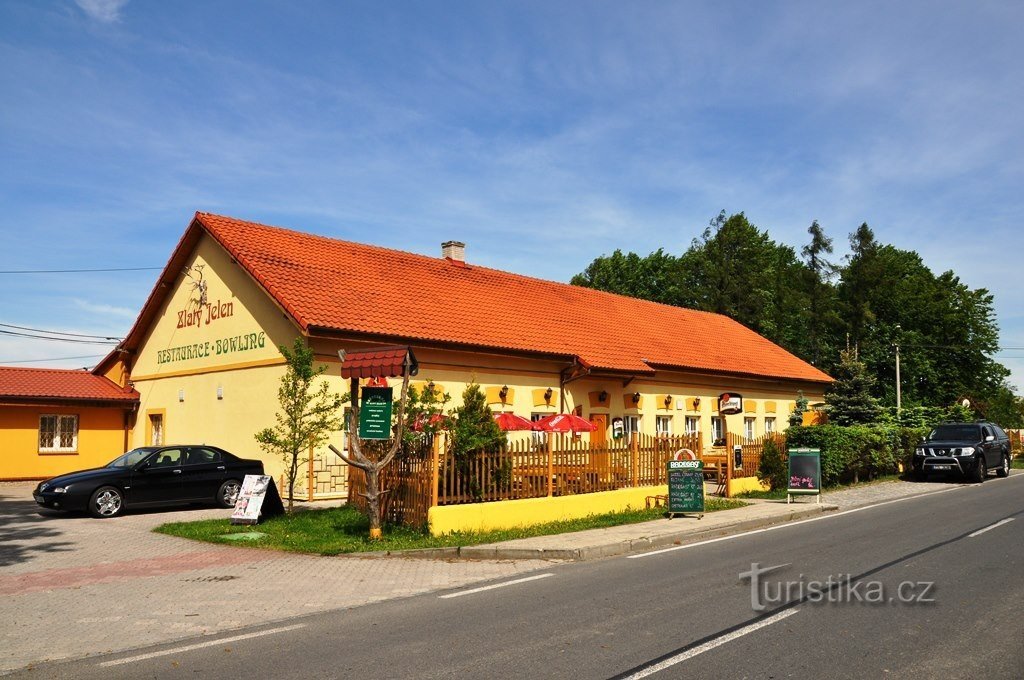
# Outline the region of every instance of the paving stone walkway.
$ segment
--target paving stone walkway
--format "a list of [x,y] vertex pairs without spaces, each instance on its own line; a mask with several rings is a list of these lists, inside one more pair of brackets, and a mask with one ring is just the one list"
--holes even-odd
[[[0,483],[0,674],[33,663],[129,649],[317,612],[344,608],[525,573],[548,566],[548,561],[536,559],[463,560],[384,557],[317,557],[194,542],[151,532],[153,527],[166,522],[228,516],[228,510],[198,509],[137,513],[106,521],[39,510],[31,498],[30,483]],[[665,528],[653,522],[542,539],[547,555],[584,546],[595,556],[608,555],[612,540],[653,544],[651,537]],[[824,493],[822,503],[842,510],[948,488],[956,482],[918,483],[887,481]],[[763,501],[747,508],[708,515],[704,522],[692,522],[693,531],[707,531],[712,523],[721,522],[723,531],[740,528],[763,514],[767,522],[784,521],[791,511],[776,501]],[[520,546],[509,554],[525,555]]]
[[523,573],[550,565],[538,560],[484,561],[305,556],[246,548],[223,547],[152,533],[151,528],[166,522],[227,516],[228,510],[200,509],[136,513],[106,521],[39,510],[31,498],[32,483],[0,483],[0,674],[37,662],[132,648],[316,612],[349,607]]

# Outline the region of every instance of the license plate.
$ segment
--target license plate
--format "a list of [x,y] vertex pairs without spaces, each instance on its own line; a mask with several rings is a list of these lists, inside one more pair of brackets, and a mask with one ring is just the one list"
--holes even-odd
[[947,465],[935,465],[932,469],[939,470],[951,470],[953,466]]

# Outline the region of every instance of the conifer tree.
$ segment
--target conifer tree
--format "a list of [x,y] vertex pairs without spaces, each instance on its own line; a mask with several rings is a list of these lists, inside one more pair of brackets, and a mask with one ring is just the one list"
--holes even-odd
[[866,424],[877,420],[881,412],[880,403],[871,395],[876,380],[868,371],[866,365],[858,359],[856,348],[840,351],[840,362],[833,371],[834,382],[827,388],[825,395],[826,411],[831,421],[838,425]]

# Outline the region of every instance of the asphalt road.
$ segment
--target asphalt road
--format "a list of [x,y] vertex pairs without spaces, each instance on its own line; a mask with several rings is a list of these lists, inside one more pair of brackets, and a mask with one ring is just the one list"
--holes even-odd
[[[1024,676],[1024,631],[1019,616],[1024,599],[1024,474],[979,485],[951,484],[948,490],[713,541],[641,555],[590,562],[553,565],[550,569],[491,584],[495,588],[442,592],[321,614],[217,636],[32,669],[22,675],[37,678],[264,678],[269,677],[436,678],[459,677],[862,678],[866,677],[1019,678]],[[750,581],[739,578],[756,563],[764,567],[784,566],[760,577],[759,599],[766,609],[754,611]]]

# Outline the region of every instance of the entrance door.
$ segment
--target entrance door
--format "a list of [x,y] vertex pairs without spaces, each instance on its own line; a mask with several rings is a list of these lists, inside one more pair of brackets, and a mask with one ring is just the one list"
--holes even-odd
[[606,442],[606,436],[608,424],[608,416],[605,414],[591,414],[589,419],[591,423],[597,426],[596,430],[590,433],[590,438],[591,446],[595,448],[604,446]]

